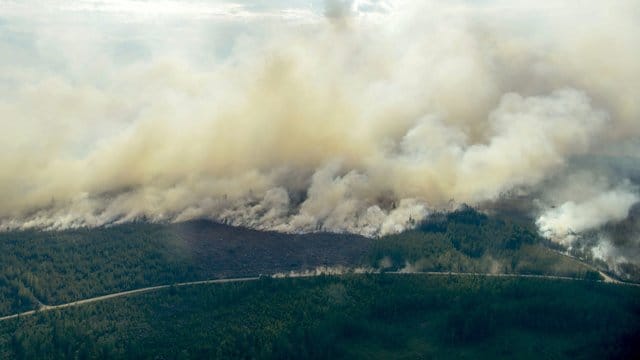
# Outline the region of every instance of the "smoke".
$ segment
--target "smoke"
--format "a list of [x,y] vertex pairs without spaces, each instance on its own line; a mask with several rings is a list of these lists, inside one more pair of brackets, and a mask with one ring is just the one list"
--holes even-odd
[[330,19],[344,19],[348,17],[353,16],[354,10],[354,0],[326,0],[325,3],[325,16]]
[[558,207],[547,210],[537,219],[537,224],[544,235],[550,238],[557,239],[566,245],[571,245],[577,235],[586,231],[599,228],[606,224],[619,222],[627,218],[630,210],[632,206],[640,201],[640,197],[637,192],[629,189],[621,188],[616,188],[596,195],[581,202],[567,201]]
[[289,278],[304,277],[323,276],[321,275],[330,276],[334,275],[357,274],[368,274],[379,273],[380,269],[365,267],[347,268],[342,266],[328,267],[326,266],[316,267],[317,268],[301,271],[294,271],[277,273],[270,276],[276,278]]
[[[630,0],[611,3],[564,1],[546,5],[531,1],[448,2],[328,1],[317,7],[284,2],[273,5],[204,4],[191,2],[163,2],[151,13],[141,12],[136,2],[50,2],[42,4],[9,1],[0,11],[0,217],[2,228],[61,228],[102,225],[141,219],[172,222],[204,217],[255,228],[292,232],[324,230],[378,236],[410,228],[433,211],[450,209],[453,204],[491,204],[517,195],[525,199],[543,234],[570,247],[580,234],[625,221],[638,198],[638,175],[634,167],[640,156],[640,24],[638,3]],[[597,250],[615,255],[618,243],[611,241]]]

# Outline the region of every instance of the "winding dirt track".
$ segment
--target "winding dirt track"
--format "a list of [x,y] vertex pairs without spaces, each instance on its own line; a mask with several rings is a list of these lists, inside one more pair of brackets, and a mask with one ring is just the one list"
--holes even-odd
[[[3,321],[30,315],[40,312],[62,309],[120,297],[155,291],[172,287],[177,287],[197,285],[227,283],[254,281],[259,280],[261,277],[244,277],[242,278],[231,278],[188,282],[148,287],[132,290],[114,293],[58,305],[42,305],[37,309],[11,315],[0,317],[0,322]],[[475,276],[494,277],[517,278],[534,278],[556,280],[583,281],[589,281],[584,279],[549,275],[506,274],[460,273],[462,272],[407,272],[400,271],[396,272],[385,272],[386,274],[399,275],[414,275],[418,274],[442,276]],[[305,273],[297,274],[293,273],[285,276],[272,277],[273,279],[290,277],[294,278],[301,277],[310,277],[324,275],[321,273]],[[621,285],[636,286],[640,286],[640,284],[628,283],[621,282],[608,278],[605,282]],[[327,274],[330,275],[339,275],[337,274]]]

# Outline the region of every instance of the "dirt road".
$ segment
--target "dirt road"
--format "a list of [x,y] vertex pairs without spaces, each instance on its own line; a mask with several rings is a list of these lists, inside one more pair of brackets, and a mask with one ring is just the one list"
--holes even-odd
[[[228,283],[254,281],[259,280],[261,277],[244,277],[242,278],[233,278],[208,280],[188,282],[166,285],[155,286],[120,292],[105,295],[53,306],[49,305],[41,305],[38,309],[11,315],[0,317],[0,321],[8,320],[41,312],[62,309],[115,298],[160,290],[172,287],[178,287],[209,284]],[[584,279],[549,275],[506,274],[492,274],[472,273],[450,272],[417,272],[398,271],[394,272],[386,272],[386,274],[399,275],[418,275],[416,274],[443,276],[475,276],[496,277],[519,278],[534,278],[555,280],[588,281]],[[275,278],[298,277],[311,277],[323,274],[314,272],[312,273],[301,273],[297,274],[293,273],[284,276],[272,277]],[[623,283],[609,278],[604,282],[612,282],[619,285],[640,286],[640,284]],[[340,275],[334,273],[330,275]]]
[[58,305],[41,305],[38,309],[7,316],[0,317],[0,321],[7,320],[23,316],[33,315],[37,312],[49,311],[82,305],[95,302],[111,299],[119,297],[137,294],[159,290],[169,288],[173,286],[178,287],[196,285],[209,284],[224,283],[237,282],[254,281],[259,279],[259,277],[247,277],[243,278],[235,278],[221,279],[187,282],[168,285],[164,285],[149,287],[114,293],[82,300]]

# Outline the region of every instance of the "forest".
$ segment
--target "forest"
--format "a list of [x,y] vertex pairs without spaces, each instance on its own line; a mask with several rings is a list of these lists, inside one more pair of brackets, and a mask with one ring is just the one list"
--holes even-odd
[[418,271],[542,274],[575,277],[599,277],[584,264],[550,250],[530,225],[485,215],[470,208],[464,208],[456,212],[434,216],[411,231],[375,239],[346,234],[315,233],[311,234],[285,234],[238,228],[206,221],[169,224],[132,223],[100,228],[84,228],[60,231],[17,231],[0,233],[0,316],[36,308],[41,304],[53,305],[142,287],[216,278],[248,276],[311,269],[320,266],[369,267],[381,270],[397,270],[408,268]]
[[632,359],[640,355],[636,340],[640,334],[640,288],[584,281],[440,275],[404,275],[375,274],[279,279],[264,278],[255,282],[169,288],[161,291],[110,300],[62,310],[48,311],[0,323],[0,358],[30,359],[34,358],[73,359],[137,358],[144,359],[199,359],[203,358],[278,359],[314,358],[319,359],[457,358],[588,359]]
[[539,236],[534,226],[530,222],[495,216],[488,216],[470,208],[464,208],[451,213],[433,215],[417,226],[415,230],[375,239],[368,254],[370,266],[392,270],[406,269],[416,271],[494,273],[503,273],[545,275],[599,279],[598,273],[591,267],[575,259],[559,254],[560,248]]

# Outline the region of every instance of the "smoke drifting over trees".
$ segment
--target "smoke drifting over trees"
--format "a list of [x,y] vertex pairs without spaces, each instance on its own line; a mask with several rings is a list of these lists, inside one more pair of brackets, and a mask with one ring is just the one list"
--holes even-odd
[[[600,239],[610,238],[605,228],[626,221],[639,228],[630,211],[639,200],[640,139],[640,7],[636,1],[594,2],[562,1],[547,5],[532,1],[447,2],[415,1],[331,1],[314,7],[286,1],[276,7],[217,3],[165,2],[153,9],[140,9],[138,2],[49,2],[41,6],[9,1],[0,11],[0,184],[0,222],[4,228],[61,228],[99,225],[144,218],[153,221],[177,221],[204,217],[257,228],[293,232],[323,230],[378,235],[402,231],[437,210],[446,210],[457,204],[489,204],[516,196],[525,200],[543,235],[570,247],[583,233],[603,230]],[[637,232],[596,243],[595,255],[614,262],[620,247],[638,248]]]

